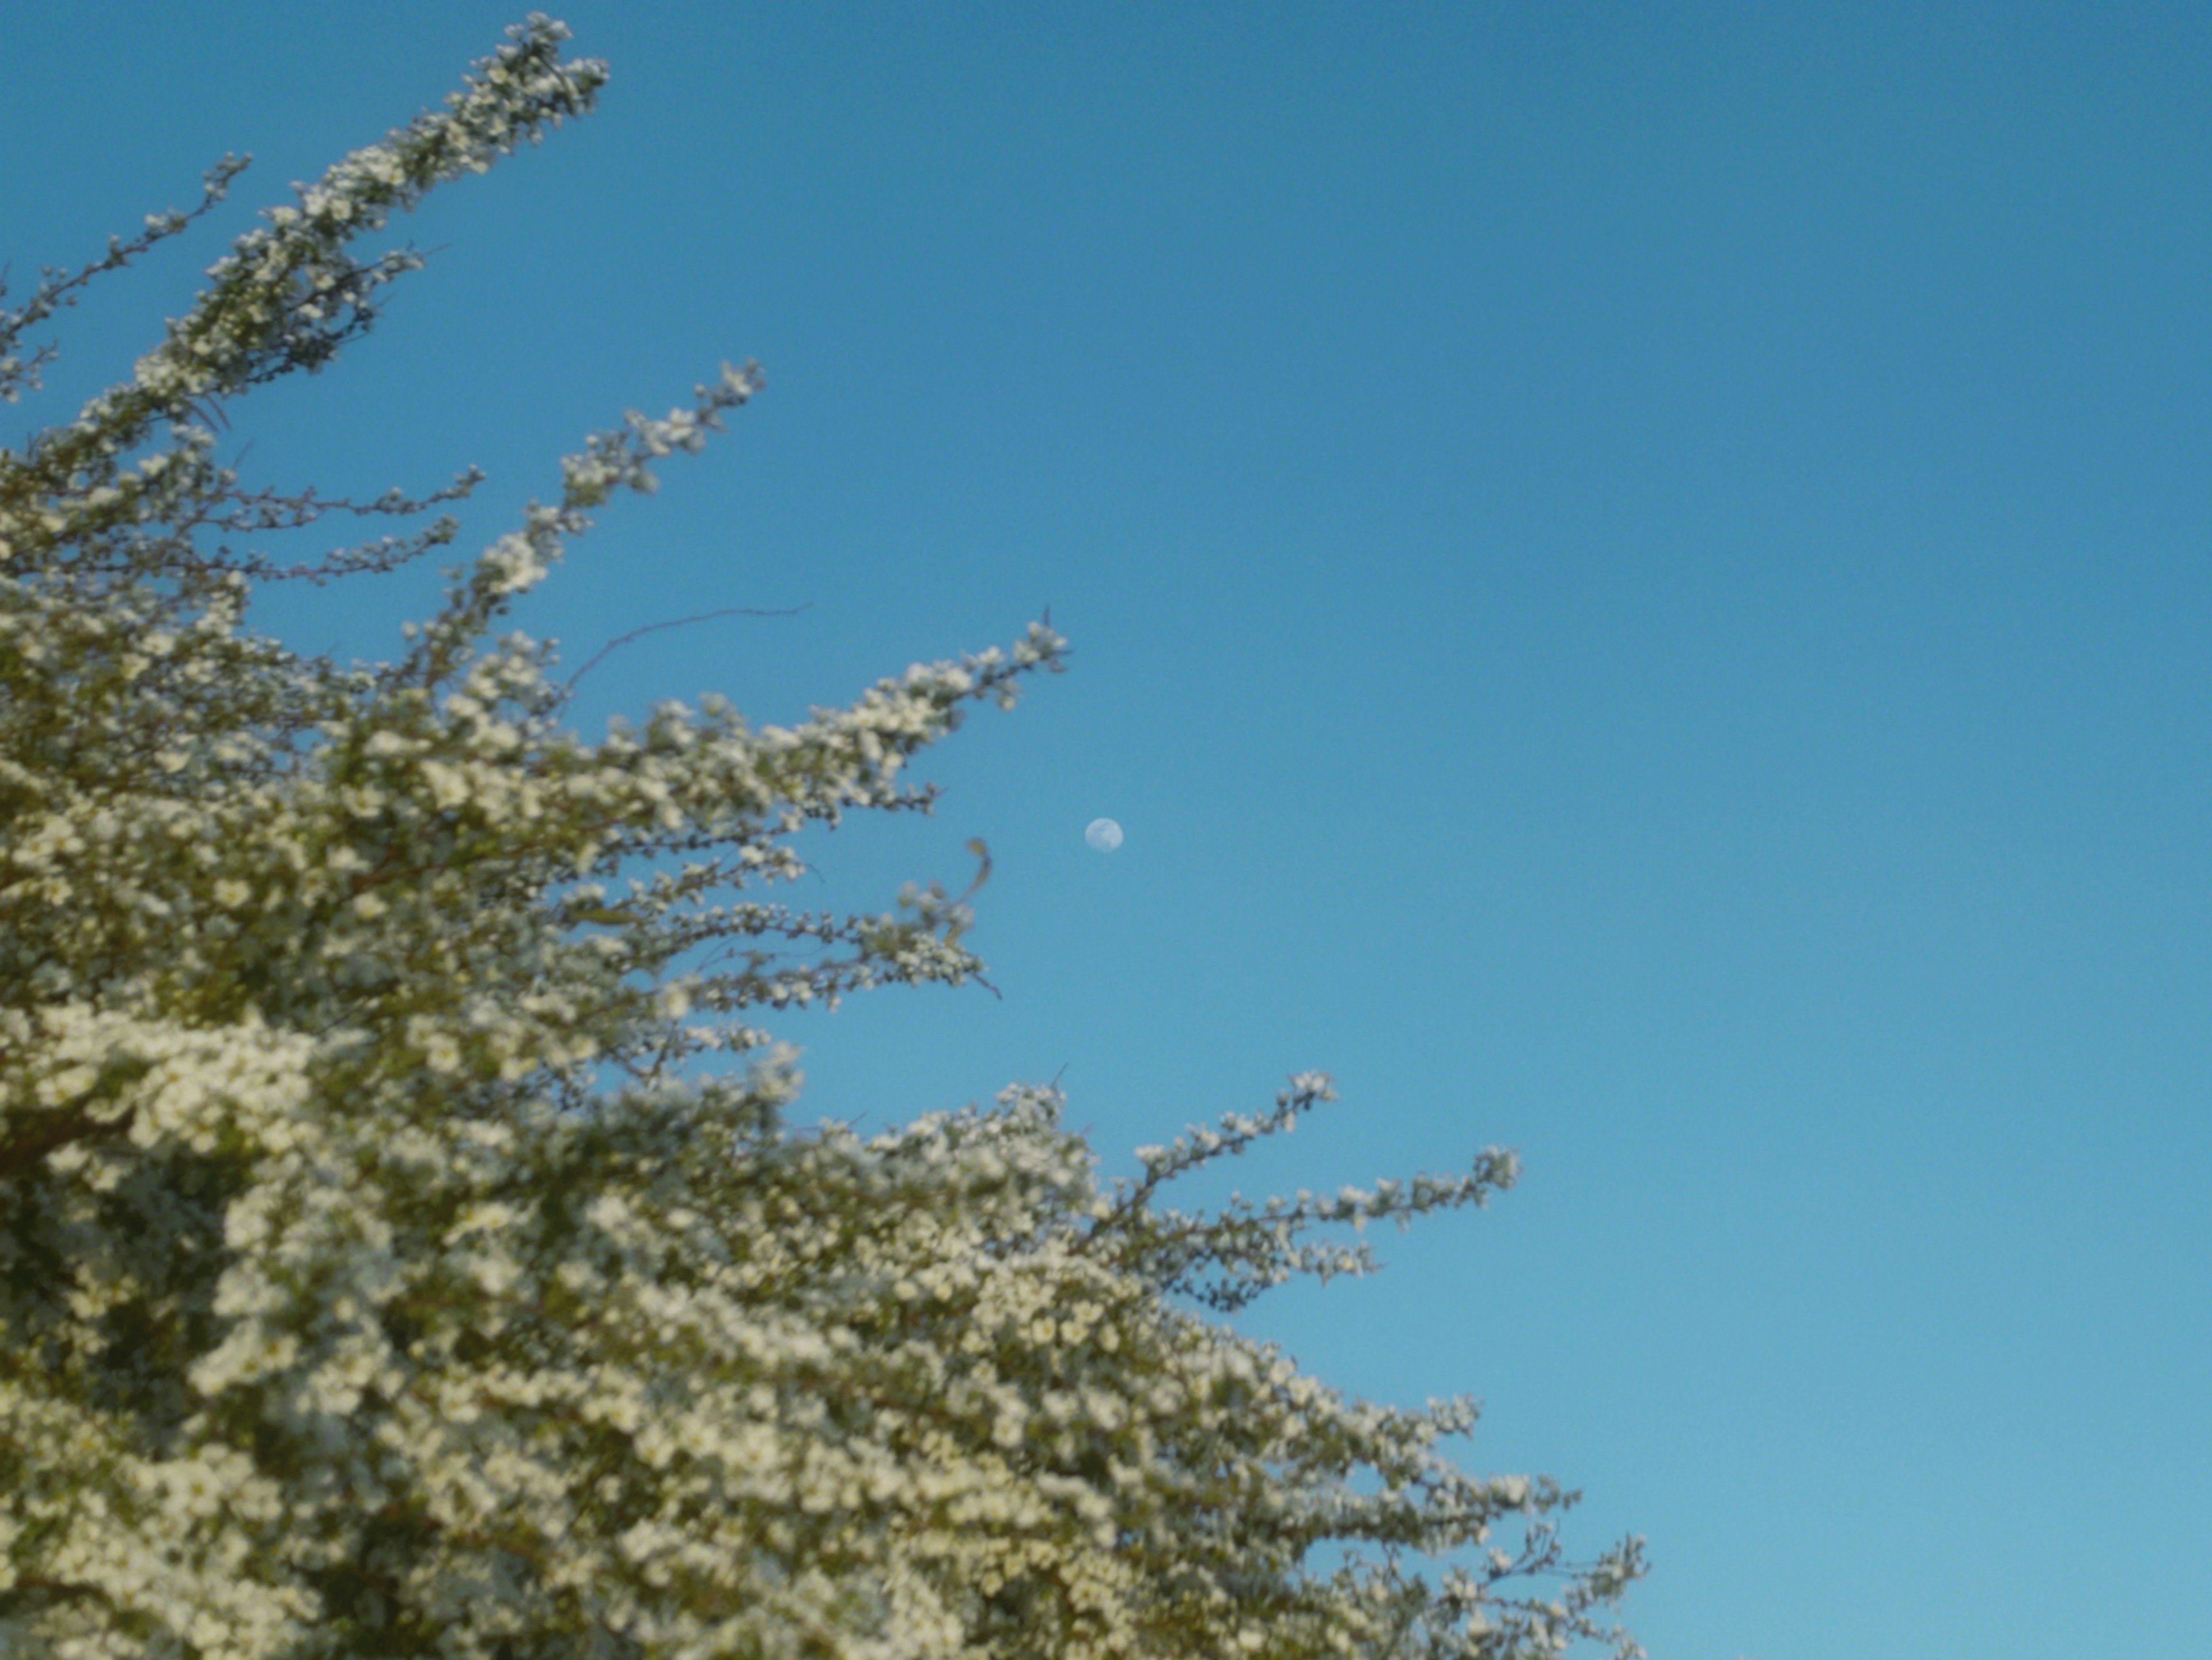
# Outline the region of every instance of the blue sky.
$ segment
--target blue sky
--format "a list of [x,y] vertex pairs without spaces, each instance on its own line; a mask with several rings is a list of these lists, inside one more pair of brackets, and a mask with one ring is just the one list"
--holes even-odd
[[[606,660],[579,694],[582,721],[720,688],[763,721],[843,699],[910,661],[1011,639],[1047,604],[1076,654],[1012,715],[981,714],[938,755],[939,816],[852,826],[817,844],[823,903],[878,903],[908,876],[965,884],[976,834],[997,859],[973,935],[1005,994],[879,994],[784,1028],[808,1047],[809,1111],[887,1121],[1058,1072],[1109,1163],[1199,1117],[1263,1106],[1290,1070],[1333,1070],[1345,1104],[1235,1173],[1253,1191],[1461,1164],[1483,1144],[1517,1146],[1525,1182],[1490,1211],[1385,1238],[1385,1274],[1262,1303],[1247,1322],[1346,1387],[1400,1401],[1471,1389],[1487,1403],[1474,1460],[1583,1486],[1582,1541],[1644,1531],[1656,1567],[1626,1612],[1660,1660],[2190,1654],[2212,1628],[2212,1363],[2208,887],[2212,10],[2178,5],[615,6],[562,12],[616,75],[597,117],[436,201],[405,231],[439,252],[337,368],[240,409],[254,477],[372,492],[485,467],[471,532],[494,535],[584,434],[632,404],[661,411],[726,357],[763,360],[769,390],[653,501],[618,503],[524,619],[582,657],[624,629],[722,605],[809,610],[660,633]],[[257,154],[224,227],[443,93],[511,14],[489,4],[76,3],[11,15],[0,127],[0,250],[23,273],[88,256],[231,149]],[[0,413],[8,441],[124,368],[220,246],[210,235],[88,301],[46,403]],[[300,646],[382,654],[427,593],[427,572],[264,611]],[[1127,830],[1110,855],[1081,837],[1101,814]]]

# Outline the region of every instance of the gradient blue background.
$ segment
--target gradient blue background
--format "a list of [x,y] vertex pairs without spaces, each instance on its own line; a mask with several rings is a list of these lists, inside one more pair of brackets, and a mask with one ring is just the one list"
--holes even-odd
[[[1455,1164],[1491,1141],[1522,1150],[1526,1181],[1490,1212],[1384,1237],[1388,1274],[1261,1304],[1247,1323],[1342,1385],[1399,1401],[1471,1389],[1488,1403],[1474,1460],[1586,1487],[1579,1541],[1645,1532],[1656,1568],[1626,1613],[1661,1660],[2193,1655],[2212,1645],[2207,844],[2212,11],[2200,5],[623,6],[592,0],[564,13],[616,71],[598,117],[437,201],[404,232],[441,252],[337,369],[240,409],[252,478],[371,491],[486,466],[470,544],[495,535],[583,434],[633,404],[661,411],[724,357],[762,359],[770,389],[704,460],[671,465],[657,500],[617,503],[523,619],[582,657],[623,629],[716,605],[811,608],[654,635],[583,683],[582,721],[720,687],[761,720],[788,719],[915,660],[1008,639],[1048,603],[1075,667],[939,751],[939,816],[852,826],[817,843],[820,903],[879,903],[908,875],[964,884],[978,833],[998,859],[973,938],[1006,994],[879,994],[782,1028],[809,1047],[810,1110],[885,1121],[1058,1071],[1111,1164],[1193,1119],[1263,1106],[1290,1069],[1333,1069],[1346,1104],[1234,1173],[1254,1191]],[[85,258],[230,148],[258,153],[222,226],[441,95],[512,14],[477,0],[362,5],[13,5],[0,39],[0,249],[17,271]],[[87,304],[47,401],[0,413],[7,443],[125,368],[221,246],[210,234]],[[296,644],[380,655],[427,599],[429,571],[266,607]],[[1103,813],[1128,831],[1111,856],[1080,836]]]

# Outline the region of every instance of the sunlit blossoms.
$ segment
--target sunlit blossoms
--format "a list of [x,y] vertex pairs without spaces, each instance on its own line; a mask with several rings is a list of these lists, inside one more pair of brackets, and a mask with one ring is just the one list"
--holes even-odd
[[[1535,1656],[1616,1636],[1598,1618],[1641,1567],[1633,1543],[1582,1566],[1564,1562],[1550,1521],[1566,1497],[1549,1481],[1467,1475],[1445,1455],[1472,1408],[1389,1409],[1342,1397],[1219,1321],[1274,1283],[1368,1266],[1344,1227],[1477,1202],[1514,1179],[1510,1156],[1486,1152],[1470,1172],[1192,1215],[1162,1202],[1177,1176],[1288,1127],[1330,1093],[1318,1074],[1296,1078],[1273,1109],[1142,1152],[1140,1177],[1106,1183],[1046,1088],[875,1134],[785,1126],[796,1074],[753,1018],[880,983],[968,981],[967,906],[933,885],[881,915],[805,913],[772,897],[801,868],[790,835],[857,808],[926,808],[907,764],[980,701],[1005,704],[1064,647],[1042,623],[1009,648],[913,669],[792,727],[753,727],[724,702],[663,706],[592,744],[567,728],[550,650],[501,624],[617,489],[648,489],[660,458],[697,448],[760,380],[730,368],[664,419],[634,416],[562,463],[558,492],[452,577],[396,660],[364,668],[293,654],[246,626],[255,582],[393,569],[457,534],[446,517],[289,566],[245,548],[255,534],[363,514],[416,522],[476,483],[357,502],[246,486],[216,459],[210,422],[260,381],[319,365],[366,327],[412,252],[354,252],[392,213],[592,106],[605,69],[560,57],[562,27],[533,16],[438,110],[348,157],[239,240],[131,377],[0,459],[0,1654],[71,1660],[308,1657],[1127,1657]],[[0,396],[33,393],[52,349],[31,339],[83,286],[211,211],[242,164],[225,161],[194,212],[167,215],[0,316]]]

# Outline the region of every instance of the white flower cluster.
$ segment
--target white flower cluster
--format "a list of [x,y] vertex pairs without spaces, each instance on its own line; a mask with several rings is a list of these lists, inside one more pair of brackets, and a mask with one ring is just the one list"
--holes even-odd
[[[1060,667],[1064,642],[1042,623],[1010,649],[917,668],[788,728],[750,727],[725,702],[666,706],[590,744],[563,727],[549,649],[494,625],[617,487],[649,488],[651,461],[697,447],[760,383],[735,368],[664,420],[635,417],[563,464],[562,493],[460,572],[397,662],[343,671],[246,629],[250,578],[291,574],[221,539],[343,511],[410,514],[467,489],[357,504],[249,491],[211,460],[204,408],[327,358],[412,256],[355,261],[350,239],[590,101],[604,70],[559,59],[560,25],[532,18],[446,106],[343,161],[244,239],[131,379],[0,460],[0,1653],[78,1660],[332,1660],[357,1656],[921,1660],[925,1657],[1541,1656],[1608,1633],[1596,1616],[1640,1570],[1633,1543],[1581,1568],[1565,1563],[1548,1518],[1571,1499],[1550,1482],[1468,1475],[1443,1450],[1474,1421],[1464,1402],[1402,1412],[1346,1399],[1207,1317],[1294,1274],[1362,1270],[1366,1256],[1321,1231],[1479,1201],[1514,1177],[1509,1154],[1485,1153],[1471,1173],[1189,1215],[1158,1203],[1164,1183],[1290,1125],[1330,1090],[1303,1074],[1276,1107],[1146,1152],[1141,1180],[1102,1186],[1054,1091],[1029,1089],[873,1136],[786,1124],[798,1073],[748,1015],[883,982],[968,980],[967,907],[933,885],[888,915],[806,914],[762,896],[799,872],[789,833],[854,809],[927,806],[906,764],[979,700],[1010,702],[1024,676]],[[35,380],[17,339],[146,238],[0,317],[0,386]],[[428,541],[386,538],[333,556],[318,574],[379,568]],[[736,1071],[685,1067],[711,1049],[742,1056]]]

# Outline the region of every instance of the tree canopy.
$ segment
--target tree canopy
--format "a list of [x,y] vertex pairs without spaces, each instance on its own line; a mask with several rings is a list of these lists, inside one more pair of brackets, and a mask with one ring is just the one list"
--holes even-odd
[[[1600,1617],[1642,1568],[1635,1541],[1579,1566],[1562,1557],[1555,1482],[1468,1474],[1448,1455],[1473,1406],[1383,1407],[1342,1396],[1224,1319],[1285,1278],[1370,1267],[1350,1227],[1480,1202],[1514,1180],[1513,1156],[1488,1151],[1466,1173],[1192,1213],[1166,1202],[1176,1177],[1280,1130],[1332,1096],[1326,1077],[1299,1075],[1267,1110],[1139,1152],[1140,1175],[1109,1182],[1045,1086],[874,1134],[787,1123],[794,1064],[753,1018],[874,985],[973,980],[967,900],[931,885],[882,914],[808,914],[771,897],[802,868],[792,836],[854,811],[927,809],[908,765],[980,701],[1010,705],[1028,677],[1063,667],[1064,641],[1042,621],[1009,647],[910,669],[793,727],[752,726],[724,701],[665,704],[590,743],[568,728],[550,647],[503,626],[606,501],[706,441],[762,384],[754,367],[729,368],[663,418],[633,415],[561,462],[558,489],[448,580],[392,661],[347,665],[291,651],[246,623],[256,584],[392,570],[451,542],[474,471],[416,499],[250,487],[217,458],[215,427],[258,384],[323,365],[368,327],[413,250],[355,251],[426,194],[592,109],[605,66],[562,57],[564,27],[533,15],[437,109],[347,156],[240,237],[131,375],[0,458],[0,1651],[58,1657],[836,1657],[1540,1656],[1593,1639],[1638,1651]],[[194,210],[159,214],[82,269],[51,271],[0,322],[0,396],[38,392],[47,326],[84,289],[216,210],[244,162],[225,159]],[[254,550],[257,537],[364,516],[399,526],[302,565]]]

